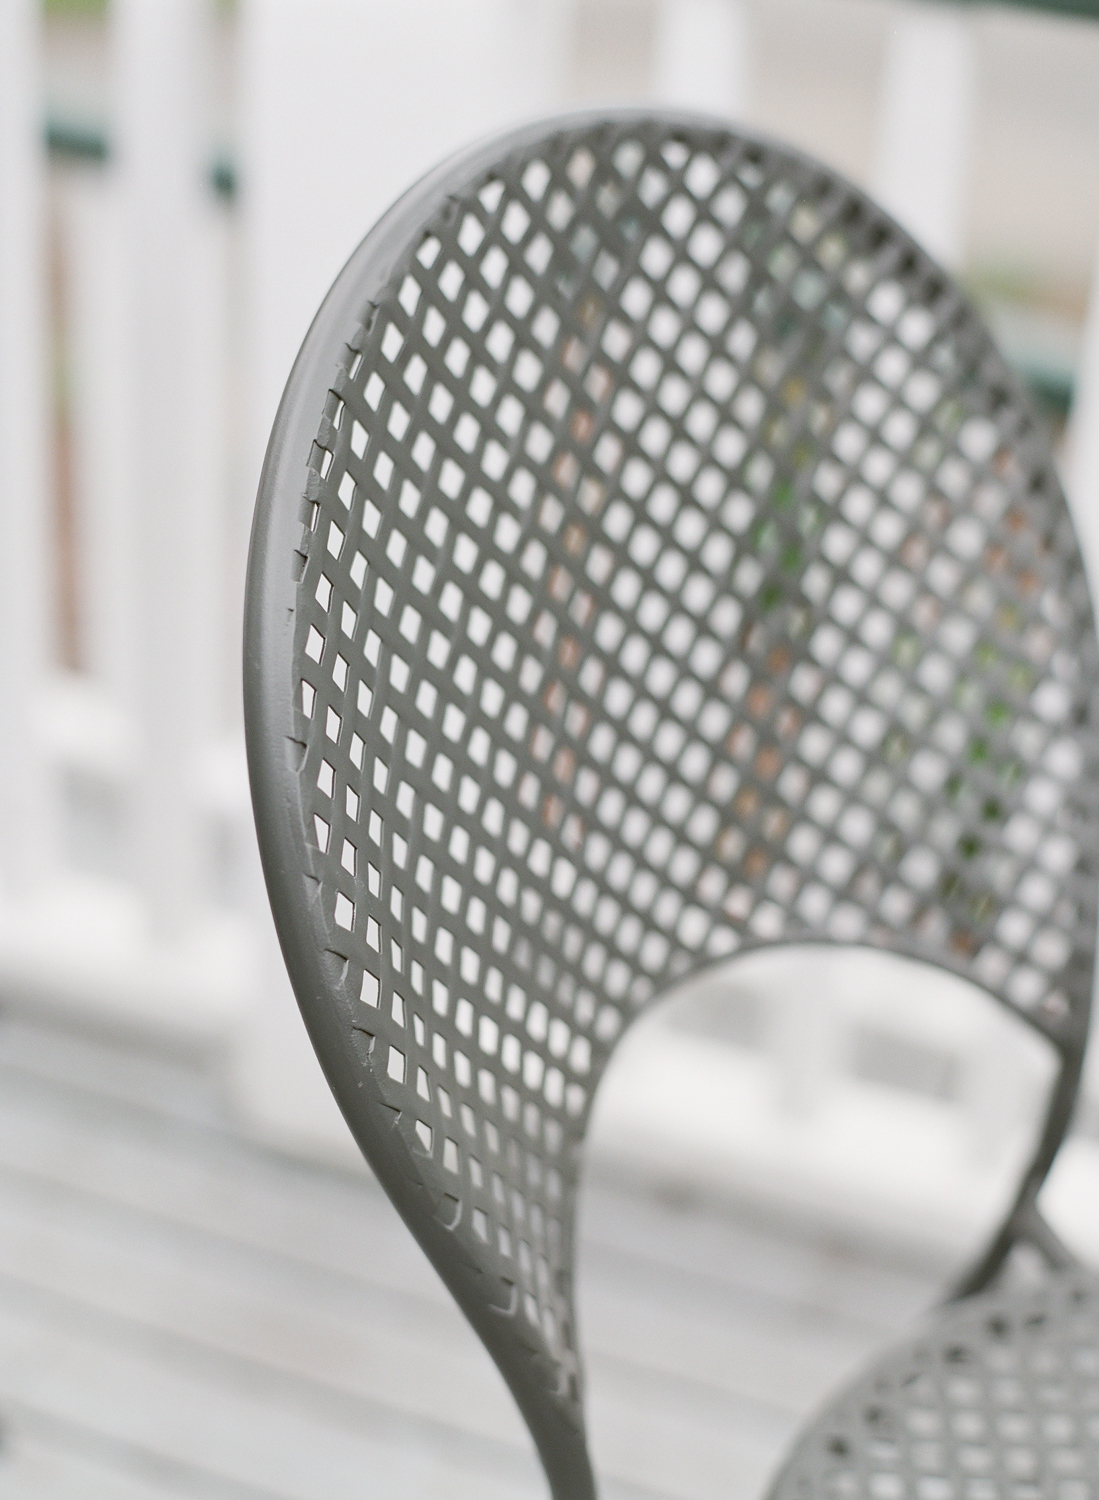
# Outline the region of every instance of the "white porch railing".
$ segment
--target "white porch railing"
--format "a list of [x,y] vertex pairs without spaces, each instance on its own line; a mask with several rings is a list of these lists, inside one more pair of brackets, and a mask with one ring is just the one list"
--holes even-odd
[[[584,0],[240,0],[232,54],[239,197],[230,207],[208,190],[210,96],[225,49],[210,0],[110,0],[110,158],[105,165],[50,170],[43,145],[42,19],[36,0],[7,0],[0,8],[0,490],[5,525],[0,564],[0,695],[8,713],[0,750],[0,995],[149,1027],[225,1051],[243,1109],[263,1128],[294,1136],[340,1133],[282,976],[254,854],[239,718],[239,625],[247,531],[260,460],[281,388],[314,309],[353,244],[398,191],[441,156],[478,133],[575,103],[573,49]],[[814,1172],[848,1203],[890,1200],[871,1170],[854,1186],[844,1130],[870,1117],[918,1137],[928,1123],[906,1091],[858,1074],[856,1040],[868,1030],[954,1061],[957,1088],[938,1091],[937,1115],[964,1144],[992,1139],[1002,1106],[1003,1051],[984,1023],[947,1024],[933,1005],[888,1013],[876,1003],[872,967],[856,996],[803,1013],[794,1001],[759,1000],[765,1019],[752,1033],[716,1049],[681,1028],[675,1045],[695,1062],[699,1047],[742,1102],[719,1129],[711,1098],[667,1126],[720,1136],[721,1151],[767,1167],[742,1182],[805,1197],[804,1141],[817,1139]],[[968,141],[978,99],[968,12],[898,2],[883,72],[879,150],[872,188],[944,259],[957,265],[965,242]],[[753,9],[742,0],[655,0],[651,97],[752,119]],[[1099,557],[1099,291],[1095,293],[1073,417],[1069,479],[1090,561]],[[988,1161],[975,1146],[951,1177],[946,1149],[925,1183],[928,1221],[959,1224]],[[55,603],[61,556],[77,576],[78,654],[64,666]],[[609,1151],[624,1140],[639,1096],[613,1083],[600,1110]],[[48,396],[60,306],[67,386],[63,431]],[[71,514],[54,504],[56,455],[71,452]],[[62,296],[47,289],[49,234],[60,249]]]

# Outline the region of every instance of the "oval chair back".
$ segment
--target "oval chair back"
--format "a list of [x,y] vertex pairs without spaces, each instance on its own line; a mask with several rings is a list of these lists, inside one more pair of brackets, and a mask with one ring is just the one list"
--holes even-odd
[[246,629],[246,729],[259,836],[274,913],[296,994],[327,1077],[365,1156],[503,1371],[534,1436],[557,1500],[592,1497],[573,1294],[574,1221],[582,1144],[594,1092],[617,1040],[635,1017],[686,976],[753,948],[807,940],[870,945],[925,960],[973,980],[1057,1048],[1061,1066],[1043,1132],[1008,1218],[966,1286],[983,1285],[1018,1237],[1050,1244],[1033,1203],[1068,1120],[1079,1074],[1091,991],[1096,919],[1096,644],[1084,570],[1045,436],[1019,383],[953,282],[867,197],[817,163],[704,118],[633,114],[578,117],[521,129],[450,160],[402,198],[356,250],[319,312],[289,380],[264,468],[252,543]]

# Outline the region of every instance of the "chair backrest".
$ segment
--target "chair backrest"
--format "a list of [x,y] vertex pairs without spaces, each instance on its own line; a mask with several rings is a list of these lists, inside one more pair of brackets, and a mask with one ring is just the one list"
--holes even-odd
[[261,851],[291,977],[321,1062],[362,1150],[510,1381],[560,1500],[591,1496],[572,1291],[573,1233],[580,1150],[594,1090],[621,1031],[676,980],[747,948],[811,938],[887,947],[970,977],[1053,1042],[1063,1062],[1044,1134],[980,1280],[1033,1222],[1033,1201],[1071,1110],[1087,1024],[1096,916],[1096,643],[1082,563],[1043,433],[1023,392],[957,288],[879,208],[819,164],[706,119],[624,114],[579,117],[523,129],[447,162],[398,203],[359,247],[320,310],[286,389],[261,482],[250,568],[245,667],[249,752]]

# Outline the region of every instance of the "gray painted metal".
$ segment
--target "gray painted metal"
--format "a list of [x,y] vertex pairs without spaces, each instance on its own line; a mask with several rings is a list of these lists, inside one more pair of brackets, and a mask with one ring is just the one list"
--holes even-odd
[[1058,1276],[1025,1296],[985,1293],[956,1304],[918,1335],[880,1361],[829,1406],[804,1433],[770,1493],[771,1500],[819,1500],[840,1495],[855,1500],[919,1499],[1090,1500],[1099,1490],[1099,1424],[1096,1419],[1099,1384],[1099,1281],[1080,1272]]
[[386,1189],[498,1362],[532,1430],[557,1499],[591,1496],[572,1285],[575,1198],[585,1124],[606,1059],[632,1019],[683,976],[752,948],[807,939],[887,947],[971,978],[1054,1044],[1062,1064],[1043,1133],[1004,1225],[958,1291],[984,1286],[1019,1239],[1066,1261],[1034,1206],[1075,1098],[1090,1004],[1096,910],[1096,645],[1086,579],[1045,436],[1021,388],[956,286],[880,209],[821,165],[703,118],[626,113],[537,124],[475,148],[438,168],[390,211],[357,250],[323,304],[286,387],[259,490],[248,583],[245,682],[249,758],[261,851],[288,968],[315,1047],[351,1128]]

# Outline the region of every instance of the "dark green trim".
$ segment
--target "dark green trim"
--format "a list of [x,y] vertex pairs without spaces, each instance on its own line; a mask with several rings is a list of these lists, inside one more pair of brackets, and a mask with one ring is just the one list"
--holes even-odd
[[107,0],[44,0],[43,11],[50,16],[73,17],[93,17],[98,19],[105,16],[107,9]]
[[[111,145],[107,132],[95,126],[49,117],[44,130],[46,146],[51,156],[67,161],[103,164],[111,158]],[[210,164],[206,179],[212,191],[223,201],[233,201],[237,190],[237,176],[235,164],[225,154],[219,154]]]
[[1038,403],[1056,417],[1066,419],[1072,406],[1075,383],[1073,371],[1044,364],[1032,363],[1023,354],[1009,360],[1016,370]]
[[[974,5],[996,4],[1017,9],[1027,9],[1089,19],[1099,20],[1099,0],[955,0],[955,3]],[[99,17],[105,15],[107,8],[106,0],[44,0],[44,8],[47,14],[58,15],[92,16]],[[222,12],[231,13],[235,7],[232,0],[220,0],[218,8]]]
[[955,0],[956,3],[974,6],[1005,8],[1036,11],[1080,19],[1099,20],[1099,0]]
[[99,162],[107,161],[109,154],[109,144],[105,133],[95,127],[50,117],[46,122],[45,135],[46,144],[50,154],[69,159]]
[[[46,143],[51,156],[70,161],[102,164],[109,160],[111,154],[109,139],[104,131],[93,126],[49,118],[45,128]],[[1056,369],[1043,363],[1028,361],[1025,354],[1009,359],[1037,400],[1055,416],[1065,418],[1071,406],[1073,391],[1073,375],[1070,369]],[[237,167],[227,154],[219,154],[210,164],[207,180],[212,191],[225,203],[235,201],[238,188]],[[1099,0],[1077,0],[1081,6],[1086,4],[1099,19]],[[959,0],[959,3],[984,3],[984,0]],[[1051,2],[1046,8],[1056,8]]]
[[232,201],[236,196],[238,184],[236,165],[228,156],[220,155],[211,163],[209,174],[209,182],[216,195],[226,201]]

